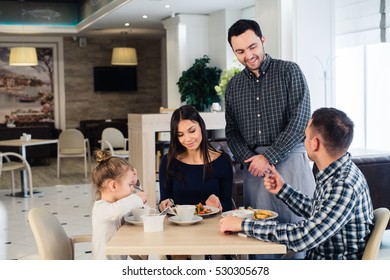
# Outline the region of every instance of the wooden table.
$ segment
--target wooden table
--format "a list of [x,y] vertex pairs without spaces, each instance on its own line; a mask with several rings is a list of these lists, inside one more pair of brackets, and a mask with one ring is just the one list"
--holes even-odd
[[286,254],[286,246],[284,245],[271,242],[264,242],[251,237],[239,237],[236,232],[227,236],[219,232],[219,225],[220,213],[211,217],[205,218],[201,221],[195,224],[189,225],[180,225],[174,224],[168,221],[168,216],[165,218],[164,231],[160,232],[146,233],[143,230],[143,225],[136,225],[124,224],[117,232],[109,242],[106,247],[106,254],[109,255],[220,255],[243,254]]
[[[32,139],[28,141],[23,141],[19,139],[13,139],[9,140],[4,140],[0,141],[0,147],[4,146],[11,147],[18,147],[20,148],[20,152],[23,157],[23,158],[27,160],[26,151],[26,147],[28,146],[43,145],[51,144],[55,144],[59,141],[56,139]],[[27,190],[27,181],[26,172],[24,169],[21,174],[22,181],[21,188],[21,193],[14,194],[16,195],[14,196],[29,197]]]

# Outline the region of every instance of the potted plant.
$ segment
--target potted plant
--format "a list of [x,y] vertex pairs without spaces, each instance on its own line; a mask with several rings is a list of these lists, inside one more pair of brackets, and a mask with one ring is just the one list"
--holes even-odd
[[243,69],[242,65],[239,65],[239,64],[236,58],[233,61],[233,65],[232,67],[228,69],[224,69],[220,77],[219,84],[215,86],[215,90],[220,97],[224,98],[227,84],[231,78],[237,74]]
[[182,75],[177,83],[181,97],[181,101],[193,106],[199,111],[206,111],[213,102],[219,102],[220,99],[216,92],[214,88],[218,83],[222,70],[216,67],[209,67],[208,64],[210,62],[210,58],[204,54],[203,58],[199,58],[195,60],[194,64],[187,70],[183,71]]

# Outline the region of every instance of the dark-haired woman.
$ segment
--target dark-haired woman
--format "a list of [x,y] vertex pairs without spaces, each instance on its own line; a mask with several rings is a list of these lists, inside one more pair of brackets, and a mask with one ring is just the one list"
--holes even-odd
[[190,105],[184,105],[174,111],[171,120],[171,139],[168,153],[162,157],[159,171],[160,193],[160,202],[159,207],[161,211],[174,204],[196,204],[201,203],[205,205],[219,208],[220,211],[227,211],[232,209],[232,193],[233,171],[229,156],[225,153],[218,151],[211,146],[208,140],[205,124],[198,111]]

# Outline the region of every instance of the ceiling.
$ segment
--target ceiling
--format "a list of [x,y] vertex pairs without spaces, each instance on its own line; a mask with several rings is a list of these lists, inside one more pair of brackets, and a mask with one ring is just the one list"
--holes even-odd
[[[50,7],[50,3],[80,3],[88,1],[90,5],[107,4],[103,7],[74,27],[59,28],[43,24],[32,28],[24,27],[24,33],[37,34],[56,34],[84,36],[120,36],[121,32],[126,31],[130,37],[161,37],[165,36],[165,31],[162,22],[165,19],[180,14],[185,14],[206,15],[224,9],[244,9],[255,5],[256,0],[111,0],[72,0],[24,0],[23,3],[34,2],[44,2],[45,7]],[[4,29],[8,33],[19,33],[15,26],[0,26],[0,33],[4,33]],[[130,22],[129,27],[124,26],[125,22]],[[20,2],[20,0],[15,0],[11,2]],[[142,17],[147,14],[147,19]],[[171,6],[168,8],[164,7],[167,5]],[[0,0],[0,5],[4,1]]]

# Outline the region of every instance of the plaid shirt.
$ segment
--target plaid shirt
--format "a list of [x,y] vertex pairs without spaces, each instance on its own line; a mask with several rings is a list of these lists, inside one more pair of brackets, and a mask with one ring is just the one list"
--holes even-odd
[[304,139],[304,131],[311,114],[309,90],[304,76],[298,65],[292,62],[273,59],[267,54],[260,68],[261,75],[258,79],[250,70],[245,69],[231,79],[227,86],[225,98],[226,112],[226,133],[228,144],[236,159],[242,162],[255,154],[254,149],[258,146],[270,146],[264,154],[271,164],[276,164],[285,157],[292,148]]
[[243,231],[248,235],[263,240],[272,241],[284,244],[294,251],[308,250],[306,254],[306,259],[360,259],[373,223],[373,210],[367,183],[362,173],[351,160],[348,153],[342,157],[316,175],[317,188],[312,199],[294,190],[286,183],[277,196],[282,200],[296,213],[305,218],[297,223],[279,223],[275,220],[261,221],[243,220],[242,225]]

